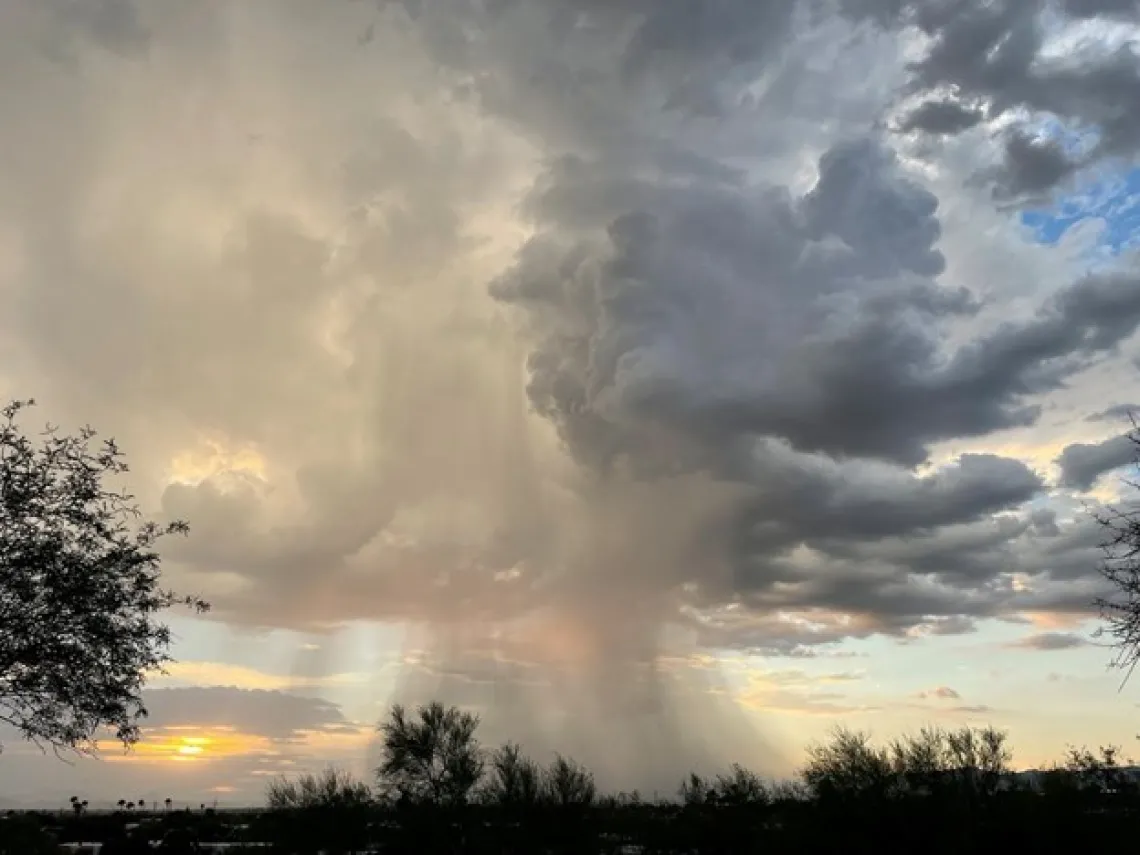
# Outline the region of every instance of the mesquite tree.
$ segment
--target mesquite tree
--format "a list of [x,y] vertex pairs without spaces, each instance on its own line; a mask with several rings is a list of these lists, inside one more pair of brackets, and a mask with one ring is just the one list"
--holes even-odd
[[383,742],[383,760],[376,773],[383,792],[417,804],[432,804],[454,806],[465,804],[482,777],[485,760],[475,734],[479,721],[477,715],[437,702],[416,708],[415,715],[409,715],[402,705],[392,705],[389,718],[379,726]]
[[104,727],[129,746],[139,738],[139,720],[146,715],[141,692],[147,675],[169,661],[170,630],[158,618],[167,608],[180,603],[202,612],[209,606],[200,600],[174,594],[160,586],[160,560],[154,546],[162,536],[189,530],[183,521],[163,525],[143,520],[131,494],[114,490],[106,483],[128,470],[113,440],[94,444],[95,432],[88,428],[68,436],[49,426],[36,443],[21,431],[16,419],[34,401],[16,401],[0,409],[0,720],[15,728],[24,738],[42,746],[81,752],[93,751]]

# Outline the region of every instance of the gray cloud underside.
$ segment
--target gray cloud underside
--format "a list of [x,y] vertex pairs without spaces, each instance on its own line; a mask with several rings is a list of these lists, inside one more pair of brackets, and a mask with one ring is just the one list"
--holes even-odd
[[336,704],[322,699],[299,696],[278,691],[242,689],[227,687],[188,687],[146,690],[143,697],[148,714],[144,722],[144,739],[148,731],[184,727],[203,729],[222,727],[284,743],[300,740],[306,732],[355,732],[358,728],[349,722]]
[[1104,474],[1123,467],[1135,464],[1137,460],[1137,443],[1128,435],[1119,435],[1095,444],[1076,443],[1065,447],[1057,461],[1061,471],[1060,481],[1063,486],[1083,491],[1091,489],[1100,477]]
[[1086,418],[1091,422],[1114,421],[1129,422],[1135,413],[1140,412],[1140,405],[1126,403],[1112,406],[1092,414]]
[[1089,644],[1088,639],[1071,633],[1051,632],[1034,634],[1022,640],[1016,646],[1031,650],[1042,651],[1054,651],[1078,648]]
[[[788,653],[875,632],[969,632],[974,620],[1049,609],[1087,613],[1098,589],[1095,527],[1045,507],[1045,477],[1013,458],[979,452],[927,467],[936,446],[1035,426],[1049,402],[1128,346],[1140,320],[1140,288],[1131,262],[1039,291],[1013,312],[983,283],[952,278],[945,245],[944,200],[895,153],[890,128],[954,137],[1020,108],[1097,126],[1101,142],[1080,161],[1130,155],[1137,141],[1135,71],[1124,51],[1055,66],[1041,61],[1040,15],[1034,3],[860,3],[850,14],[925,32],[928,52],[910,67],[883,72],[879,42],[861,54],[844,22],[783,1],[332,4],[318,16],[303,2],[218,7],[106,0],[79,14],[68,4],[17,3],[0,69],[30,84],[2,95],[5,260],[0,323],[13,367],[5,388],[42,397],[51,420],[89,421],[120,436],[140,476],[160,479],[187,448],[255,449],[270,463],[268,476],[214,474],[167,487],[153,504],[192,521],[193,537],[168,549],[179,582],[205,587],[223,619],[272,626],[330,626],[350,619],[501,620],[559,606],[620,659],[651,656],[650,628],[679,621],[706,643]],[[1067,156],[1016,126],[1000,137],[1005,165],[994,185],[1011,198],[1045,191],[1075,171]],[[866,120],[891,111],[902,83],[918,104],[895,123]],[[1126,13],[1126,4],[1070,5],[1071,15]],[[815,627],[779,619],[780,611],[817,614]],[[819,47],[839,71],[821,70],[803,46]],[[1092,470],[1061,461],[1067,485]],[[633,614],[644,634],[616,630]]]

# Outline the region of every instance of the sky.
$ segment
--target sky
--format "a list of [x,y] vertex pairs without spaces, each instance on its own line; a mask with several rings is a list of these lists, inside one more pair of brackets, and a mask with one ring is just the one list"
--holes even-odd
[[129,486],[152,519],[188,521],[190,536],[162,542],[165,583],[213,603],[209,615],[171,614],[176,662],[148,682],[143,740],[127,755],[108,741],[99,758],[62,761],[1,732],[0,804],[152,802],[260,804],[268,778],[337,764],[366,777],[377,759],[375,726],[392,703],[439,699],[478,711],[486,745],[513,738],[540,761],[563,751],[593,767],[602,786],[672,794],[685,772],[742,764],[774,777],[793,774],[807,745],[844,725],[884,739],[928,725],[1002,727],[1022,768],[1052,763],[1071,745],[1135,747],[1139,697],[1098,635],[1098,505],[1128,500],[1128,410],[1140,400],[1140,265],[1135,236],[1140,208],[1140,3],[1129,0],[127,0],[0,0],[0,396],[38,400],[30,419],[114,435],[130,462]]

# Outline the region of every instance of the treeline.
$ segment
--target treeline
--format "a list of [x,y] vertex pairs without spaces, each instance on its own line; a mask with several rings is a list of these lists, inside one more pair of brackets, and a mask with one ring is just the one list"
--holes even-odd
[[477,717],[437,703],[419,708],[413,716],[397,705],[381,728],[384,752],[372,787],[338,770],[275,781],[268,787],[267,835],[290,853],[351,853],[371,847],[390,852],[519,852],[631,853],[872,852],[918,850],[929,853],[981,851],[995,845],[1027,847],[1038,852],[1070,852],[1140,831],[1140,782],[1120,763],[1116,749],[1073,750],[1053,769],[1031,776],[1015,775],[1005,734],[992,728],[930,729],[877,746],[867,735],[840,728],[827,743],[810,747],[805,766],[793,782],[771,782],[738,765],[715,777],[689,776],[671,798],[648,800],[637,793],[601,795],[589,770],[562,755],[545,765],[528,758],[515,743],[486,751],[476,739]]
[[[157,852],[191,853],[197,840],[268,843],[270,852],[300,855],[365,853],[642,853],[646,855],[773,852],[805,853],[910,851],[957,853],[1019,848],[1041,853],[1082,851],[1119,842],[1134,844],[1140,832],[1140,783],[1133,769],[1122,766],[1116,749],[1073,749],[1052,770],[1015,774],[1005,734],[992,728],[929,729],[878,746],[865,734],[839,729],[828,742],[809,748],[805,765],[794,781],[771,782],[738,765],[710,778],[692,774],[667,798],[645,799],[640,793],[601,794],[589,769],[562,755],[542,765],[512,743],[488,750],[477,739],[478,718],[458,709],[432,703],[411,713],[398,706],[381,726],[383,757],[371,783],[337,769],[275,780],[267,787],[267,809],[243,815],[210,811],[160,813],[139,825],[131,842],[122,835],[103,853],[152,851],[149,843],[163,841]],[[65,811],[56,839],[96,839],[137,816],[99,817]],[[0,853],[33,851],[25,839],[21,848],[0,848]]]

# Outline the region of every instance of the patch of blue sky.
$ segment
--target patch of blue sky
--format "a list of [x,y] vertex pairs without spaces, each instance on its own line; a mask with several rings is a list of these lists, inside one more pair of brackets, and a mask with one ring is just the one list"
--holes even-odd
[[1134,168],[1127,171],[1090,178],[1076,191],[1057,198],[1051,207],[1026,210],[1021,213],[1021,222],[1029,228],[1039,242],[1051,245],[1058,243],[1070,229],[1080,223],[1097,219],[1101,223],[1097,246],[1115,256],[1126,250],[1140,247],[1140,168]]
[[1028,121],[1023,124],[1023,129],[1036,132],[1040,136],[1052,139],[1059,143],[1069,157],[1077,159],[1088,155],[1102,138],[1099,129],[1089,126],[1081,127],[1067,126],[1053,115],[1047,115],[1036,122]]
[[[1095,256],[1116,256],[1127,250],[1140,247],[1140,168],[1125,169],[1106,165],[1094,170],[1085,170],[1079,175],[1077,188],[1058,195],[1048,205],[1025,210],[1021,214],[1021,222],[1030,229],[1036,240],[1044,244],[1055,245],[1074,227],[1082,223],[1099,220],[1097,240],[1092,252]],[[1069,157],[1079,161],[1090,153],[1100,140],[1098,129],[1069,127],[1051,116],[1028,124],[1034,132],[1059,142]]]

